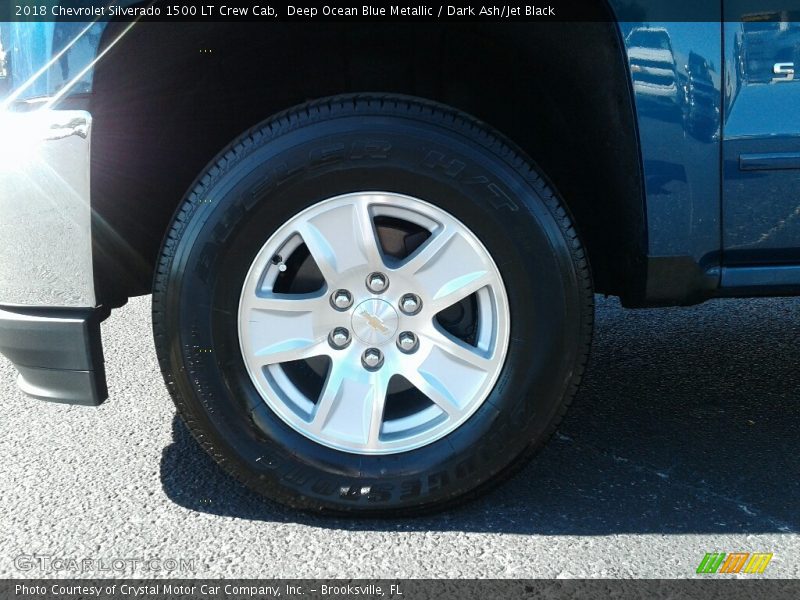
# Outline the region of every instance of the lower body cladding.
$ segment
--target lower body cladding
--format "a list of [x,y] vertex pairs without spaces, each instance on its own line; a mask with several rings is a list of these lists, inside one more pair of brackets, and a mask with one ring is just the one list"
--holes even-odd
[[99,330],[99,324],[106,312],[96,308],[92,264],[89,181],[91,115],[81,110],[50,110],[45,108],[24,112],[4,112],[0,117],[0,129],[4,132],[0,144],[0,304],[0,350],[19,370],[19,385],[24,392],[36,398],[96,406],[107,397]]
[[100,335],[100,322],[106,313],[101,310],[78,308],[44,308],[0,306],[0,352],[14,364],[19,373],[18,385],[24,393],[39,399],[85,405],[99,405],[107,396],[104,367]]

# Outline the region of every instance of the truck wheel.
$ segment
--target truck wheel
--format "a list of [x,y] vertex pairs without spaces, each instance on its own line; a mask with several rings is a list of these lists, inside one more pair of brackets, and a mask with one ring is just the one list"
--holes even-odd
[[165,238],[154,283],[153,313],[155,340],[164,378],[180,413],[199,443],[228,471],[262,495],[294,507],[354,514],[404,514],[441,508],[475,495],[509,474],[549,438],[574,395],[588,356],[593,314],[591,279],[586,257],[565,208],[535,165],[507,140],[481,122],[445,106],[402,96],[342,96],[311,102],[278,115],[246,132],[218,155],[188,192]]

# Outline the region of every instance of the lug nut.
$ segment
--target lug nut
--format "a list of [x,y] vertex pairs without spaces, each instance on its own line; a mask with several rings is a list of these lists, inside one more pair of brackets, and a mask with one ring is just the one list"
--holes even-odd
[[400,301],[400,308],[402,312],[408,315],[412,315],[416,314],[421,310],[422,304],[421,300],[416,294],[405,294]]
[[369,290],[375,293],[381,293],[387,289],[389,285],[388,278],[383,273],[373,272],[367,278],[366,283]]
[[408,330],[399,334],[397,341],[398,348],[405,353],[413,353],[418,348],[418,340],[416,335]]
[[335,349],[343,349],[350,343],[351,339],[350,332],[346,328],[340,327],[336,327],[329,335],[329,344]]
[[331,296],[331,303],[334,308],[343,311],[349,309],[353,302],[353,296],[348,290],[340,289],[334,292]]
[[376,348],[369,348],[362,354],[362,364],[367,370],[374,371],[379,369],[383,363],[383,354]]

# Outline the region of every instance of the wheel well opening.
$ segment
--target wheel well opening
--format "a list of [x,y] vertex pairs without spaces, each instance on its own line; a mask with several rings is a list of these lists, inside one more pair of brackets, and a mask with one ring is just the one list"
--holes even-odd
[[[615,25],[600,15],[595,23],[440,24],[436,23],[351,25],[345,24],[183,24],[151,23],[138,25],[102,59],[96,70],[91,108],[94,120],[92,171],[96,277],[99,297],[105,302],[150,292],[155,259],[174,211],[188,188],[210,160],[237,135],[277,112],[310,99],[350,92],[402,93],[438,101],[474,115],[504,133],[540,165],[567,203],[589,255],[597,292],[635,297],[643,282],[646,231],[636,127],[626,69]],[[104,37],[113,39],[120,24],[111,23]]]

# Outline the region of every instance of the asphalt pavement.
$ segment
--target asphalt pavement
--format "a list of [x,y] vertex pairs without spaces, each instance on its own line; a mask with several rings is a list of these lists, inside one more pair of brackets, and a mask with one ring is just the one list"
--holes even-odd
[[[621,309],[617,300],[598,298],[596,334],[590,366],[580,392],[554,440],[521,473],[485,497],[456,510],[423,518],[391,521],[333,519],[300,514],[260,499],[219,470],[194,442],[178,419],[159,374],[151,339],[149,298],[136,298],[104,322],[103,333],[110,397],[100,408],[70,407],[27,399],[16,389],[12,365],[0,356],[0,577],[86,576],[295,577],[691,577],[706,552],[771,552],[774,556],[763,576],[799,578],[800,570],[800,299],[717,300],[696,307],[631,311]],[[83,559],[92,561],[82,574],[73,569]],[[141,560],[156,567],[162,561],[160,571],[144,570]],[[170,560],[185,562],[167,573]]]

